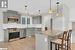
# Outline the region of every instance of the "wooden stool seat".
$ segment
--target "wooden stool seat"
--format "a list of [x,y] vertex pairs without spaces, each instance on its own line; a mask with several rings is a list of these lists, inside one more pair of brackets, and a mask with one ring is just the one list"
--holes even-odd
[[[60,44],[61,46],[62,42],[62,40],[60,39],[54,39],[56,40],[52,40],[51,42],[56,44]],[[63,43],[64,44],[67,42],[65,41]]]

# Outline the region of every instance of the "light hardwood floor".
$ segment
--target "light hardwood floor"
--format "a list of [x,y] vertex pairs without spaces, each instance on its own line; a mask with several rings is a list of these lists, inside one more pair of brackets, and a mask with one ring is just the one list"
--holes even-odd
[[8,50],[35,50],[35,40],[34,39],[36,38],[33,37],[29,38],[28,36],[27,38],[21,39],[19,41],[19,39],[15,41],[13,41],[6,43],[0,43],[0,47],[3,48],[8,48]]
[[[35,38],[33,37],[29,38],[29,37],[26,38],[18,40],[20,39],[18,39],[15,41],[11,41],[7,43],[0,43],[0,48],[7,48],[9,50],[35,50]],[[71,46],[71,50],[75,50],[75,44],[74,42]]]
[[71,46],[71,50],[75,50],[75,43],[72,43]]

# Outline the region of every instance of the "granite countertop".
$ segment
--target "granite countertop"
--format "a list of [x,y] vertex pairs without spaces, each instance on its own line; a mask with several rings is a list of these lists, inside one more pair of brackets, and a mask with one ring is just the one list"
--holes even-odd
[[42,34],[53,37],[56,36],[57,36],[63,33],[63,31],[55,30],[52,31],[52,32],[49,30],[45,31],[42,31]]
[[20,31],[10,31],[12,32],[8,32],[11,33],[15,33]]

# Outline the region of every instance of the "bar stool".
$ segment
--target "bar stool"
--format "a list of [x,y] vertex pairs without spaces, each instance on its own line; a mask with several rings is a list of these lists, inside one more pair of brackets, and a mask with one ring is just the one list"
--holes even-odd
[[52,44],[55,44],[55,50],[60,50],[58,49],[65,50],[63,49],[67,50],[71,50],[71,36],[72,30],[68,30],[70,31],[65,31],[63,32],[63,36],[60,38],[53,40],[49,43],[51,43],[51,50],[52,50]]
[[[66,40],[67,44],[66,47],[67,45],[67,50],[71,50],[71,36],[72,30],[69,30],[67,34],[65,42]],[[62,39],[62,37],[57,38],[60,39]]]
[[67,42],[67,50],[71,50],[71,36],[72,30],[69,30],[68,36],[67,39],[68,37]]
[[65,50],[66,46],[66,43],[67,45],[66,39],[68,31],[64,31],[63,34],[62,39],[58,39],[60,38],[52,40],[51,39],[50,45],[51,43],[51,50],[52,50],[52,44],[55,44],[55,50],[59,50],[59,48],[62,50],[63,50],[63,47]]

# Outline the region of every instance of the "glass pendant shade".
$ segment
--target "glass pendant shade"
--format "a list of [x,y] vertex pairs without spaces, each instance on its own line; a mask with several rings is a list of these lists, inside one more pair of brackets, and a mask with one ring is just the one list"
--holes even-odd
[[29,15],[27,7],[29,6],[25,5],[25,15]]
[[56,4],[57,5],[56,16],[60,16],[59,17],[63,16],[62,11],[63,10],[60,2],[58,0]]
[[63,16],[63,14],[61,13],[56,13],[56,15],[54,16],[59,17]]
[[49,13],[52,14],[53,12],[53,10],[51,9],[49,9]]

